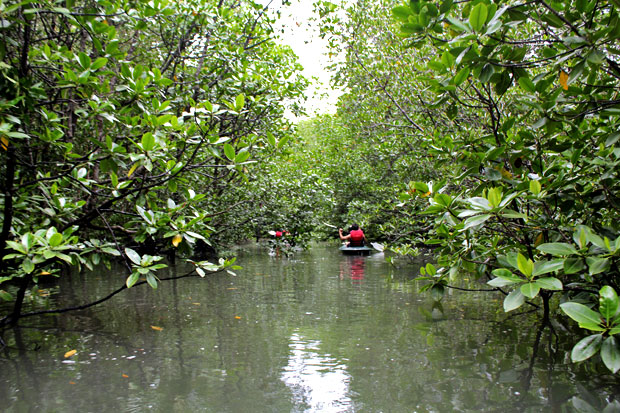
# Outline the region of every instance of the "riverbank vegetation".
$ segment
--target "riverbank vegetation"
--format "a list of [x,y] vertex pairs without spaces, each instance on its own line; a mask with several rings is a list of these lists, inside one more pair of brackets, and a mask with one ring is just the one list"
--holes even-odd
[[[334,235],[332,227],[358,222],[370,237],[405,255],[415,255],[420,248],[432,248],[436,261],[425,266],[421,279],[437,299],[462,277],[474,275],[496,294],[504,294],[503,309],[507,312],[539,307],[544,323],[565,313],[587,331],[573,349],[572,360],[581,361],[596,355],[614,373],[620,369],[618,284],[620,248],[618,163],[620,156],[620,65],[618,1],[422,1],[401,2],[361,0],[341,6],[328,1],[316,1],[320,27],[333,55],[343,57],[334,67],[334,84],[346,91],[339,99],[337,113],[299,122],[295,131],[284,116],[285,110],[299,111],[305,85],[292,51],[277,44],[264,8],[252,2],[160,2],[130,6],[115,2],[59,7],[55,3],[28,2],[3,5],[2,47],[2,130],[2,209],[3,298],[18,303],[8,320],[17,318],[24,290],[41,276],[58,275],[64,266],[91,268],[111,257],[123,257],[127,263],[126,286],[144,279],[155,288],[160,255],[194,256],[204,249],[214,254],[232,243],[265,236],[269,229],[286,229],[297,244]],[[233,265],[233,261],[194,261],[202,274]]]

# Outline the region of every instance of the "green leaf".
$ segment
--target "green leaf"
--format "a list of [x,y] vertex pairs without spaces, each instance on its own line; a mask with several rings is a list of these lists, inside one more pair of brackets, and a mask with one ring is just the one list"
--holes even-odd
[[449,16],[445,18],[453,27],[454,25],[453,29],[460,31],[471,32],[471,29],[463,22],[457,19],[450,16]]
[[601,273],[607,270],[610,264],[609,259],[605,258],[595,257],[587,257],[586,262],[588,266],[588,271],[590,275],[593,275]]
[[29,274],[33,272],[35,268],[35,266],[33,262],[30,258],[26,258],[21,264],[21,267],[23,271],[27,274]]
[[501,269],[496,269],[491,272],[497,277],[486,283],[495,287],[502,287],[516,284],[524,282],[523,278],[518,277],[508,270],[503,268],[499,268]]
[[616,339],[612,336],[605,339],[602,344],[600,351],[602,360],[607,368],[615,374],[620,368],[620,349]]
[[602,340],[602,334],[597,334],[586,337],[577,343],[573,348],[571,353],[571,357],[572,361],[577,362],[583,361],[591,357],[596,354],[599,350],[601,346]]
[[563,285],[561,281],[558,279],[554,277],[546,277],[544,278],[540,278],[535,281],[535,283],[543,289],[548,290],[554,291],[558,291],[563,289]]
[[486,63],[483,67],[478,77],[479,81],[483,83],[489,82],[491,78],[495,72],[495,70],[494,66],[490,63]]
[[425,267],[427,274],[431,276],[434,276],[436,273],[437,272],[435,267],[433,264],[429,263],[427,263]]
[[480,3],[474,7],[469,16],[469,22],[472,27],[476,32],[480,31],[486,22],[488,11],[486,5],[482,3]]
[[534,268],[534,264],[532,260],[526,257],[519,253],[517,256],[517,262],[518,268],[525,276],[529,278],[532,276]]
[[523,282],[522,281],[521,279],[516,279],[519,277],[515,277],[515,279],[510,279],[502,277],[497,277],[487,282],[488,285],[495,287],[499,287],[499,288],[512,285],[519,283]]
[[582,259],[580,258],[568,258],[564,260],[564,273],[568,275],[570,274],[574,274],[579,272],[585,268],[585,266]]
[[472,197],[474,198],[469,198],[465,201],[469,203],[470,203],[474,209],[482,210],[486,211],[490,211],[492,208],[487,199],[482,197]]
[[560,270],[564,268],[564,260],[560,259],[556,259],[549,261],[539,261],[535,262],[533,274],[531,275],[538,276],[548,273]]
[[235,102],[235,110],[238,112],[240,112],[243,108],[245,104],[245,98],[244,94],[240,94],[236,97]]
[[154,289],[158,289],[158,285],[157,278],[150,272],[146,274],[146,280],[149,285],[150,286]]
[[525,302],[525,297],[520,290],[521,289],[516,289],[507,295],[504,300],[503,304],[504,312],[508,312],[518,308]]
[[526,77],[520,77],[518,80],[519,85],[522,89],[526,91],[526,92],[533,93],[535,92],[535,85],[532,81],[532,80]]
[[470,69],[469,67],[465,67],[458,71],[458,72],[454,77],[454,82],[456,86],[460,85],[466,80],[470,73]]
[[414,189],[421,192],[423,194],[429,192],[429,188],[427,184],[422,182],[414,182],[413,185]]
[[100,57],[95,60],[95,62],[90,66],[91,70],[96,70],[101,68],[107,64],[108,60],[109,59],[102,57]]
[[574,255],[578,253],[574,246],[566,243],[546,243],[538,246],[537,249],[542,252],[550,254],[556,256],[563,256]]
[[465,220],[463,230],[464,230],[480,225],[488,220],[492,216],[489,214],[484,214],[477,216],[471,217]]
[[143,135],[141,140],[142,148],[143,150],[147,152],[153,149],[155,145],[155,139],[152,133],[148,132]]
[[588,307],[582,304],[574,302],[566,302],[560,305],[563,312],[571,318],[580,324],[601,324],[601,319],[600,314],[592,310]]
[[13,298],[11,294],[3,290],[0,290],[0,299],[1,299],[5,301],[11,301]]
[[276,145],[276,139],[274,135],[270,132],[268,132],[267,135],[267,140],[269,144],[273,147],[277,146]]
[[536,196],[540,194],[541,190],[541,186],[540,182],[535,180],[531,180],[529,184],[529,189],[532,194]]
[[433,200],[438,204],[447,207],[452,203],[452,199],[449,194],[439,193],[433,197]]
[[409,17],[409,16],[413,15],[412,14],[410,7],[406,6],[399,6],[392,8],[392,13],[394,17],[403,22],[407,22]]
[[602,316],[608,321],[609,321],[615,316],[619,306],[619,300],[618,296],[616,292],[611,286],[605,286],[600,289],[599,304],[599,311]]
[[79,52],[78,56],[78,60],[83,69],[89,69],[91,66],[91,58],[83,52]]
[[131,288],[139,279],[139,273],[137,272],[133,272],[126,280],[126,284],[127,288]]
[[135,251],[134,250],[129,248],[125,248],[125,253],[130,260],[135,264],[137,265],[141,265],[141,258],[139,254]]
[[226,156],[229,160],[234,161],[235,159],[235,150],[232,145],[231,145],[227,143],[224,146],[224,152]]
[[248,151],[240,151],[235,157],[234,162],[237,163],[241,163],[246,161],[250,156],[250,152]]
[[290,140],[290,135],[286,135],[282,139],[281,138],[277,144],[277,149],[279,149],[283,148],[286,143]]
[[531,283],[526,283],[522,285],[521,284],[520,290],[522,294],[528,298],[532,299],[536,297],[540,291],[540,287],[537,283],[533,282],[529,282]]
[[57,233],[57,232],[50,237],[48,242],[51,247],[55,247],[59,246],[62,242],[63,238],[63,236],[61,233]]
[[501,188],[497,187],[496,187],[489,189],[487,196],[489,203],[492,207],[498,207],[502,199],[502,192]]

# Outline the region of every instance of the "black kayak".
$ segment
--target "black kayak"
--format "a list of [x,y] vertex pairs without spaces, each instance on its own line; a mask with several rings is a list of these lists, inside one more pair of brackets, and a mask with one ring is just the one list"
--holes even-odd
[[366,246],[356,247],[351,247],[343,245],[339,249],[343,254],[348,255],[370,255],[370,253],[374,250],[371,248]]

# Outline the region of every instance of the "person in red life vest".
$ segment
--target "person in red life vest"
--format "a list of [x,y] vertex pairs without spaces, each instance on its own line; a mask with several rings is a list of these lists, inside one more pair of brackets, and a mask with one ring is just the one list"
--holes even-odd
[[346,245],[349,247],[359,247],[364,246],[366,239],[364,234],[357,224],[353,224],[349,229],[349,235],[344,236],[342,232],[342,228],[339,228],[339,236],[342,241],[348,240],[350,242]]

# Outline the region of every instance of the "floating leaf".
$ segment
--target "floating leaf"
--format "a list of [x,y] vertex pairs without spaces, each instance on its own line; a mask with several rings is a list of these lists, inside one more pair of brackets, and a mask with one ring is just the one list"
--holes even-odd
[[151,325],[151,328],[156,331],[162,331],[163,329],[162,327],[156,326]]
[[69,351],[64,354],[64,358],[67,358],[71,357],[77,353],[77,350],[74,349]]
[[128,378],[129,376],[126,374],[122,374],[123,379],[124,378]]
[[182,236],[179,234],[178,234],[174,236],[172,240],[172,243],[174,247],[178,247],[182,240]]
[[235,316],[235,320],[236,319],[240,320],[242,318],[239,316]]

